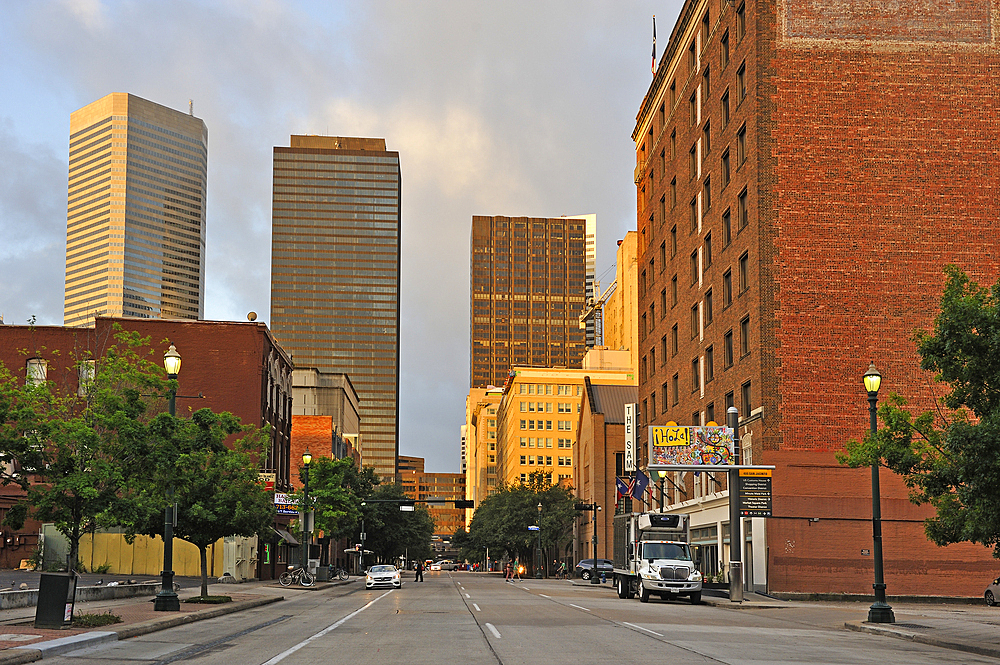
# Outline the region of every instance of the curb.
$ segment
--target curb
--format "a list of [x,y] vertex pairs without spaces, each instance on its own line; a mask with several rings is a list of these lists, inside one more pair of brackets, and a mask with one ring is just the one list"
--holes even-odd
[[923,634],[885,626],[881,624],[872,624],[860,621],[849,621],[844,624],[846,629],[854,631],[906,640],[924,644],[996,658],[1000,658],[1000,648],[985,647],[968,643],[956,642],[937,638]]
[[0,665],[18,665],[37,661],[47,657],[52,657],[74,650],[143,635],[174,627],[275,603],[284,600],[280,595],[230,603],[207,609],[184,614],[152,619],[144,622],[122,626],[106,631],[92,631],[38,643],[24,647],[12,647],[0,652]]

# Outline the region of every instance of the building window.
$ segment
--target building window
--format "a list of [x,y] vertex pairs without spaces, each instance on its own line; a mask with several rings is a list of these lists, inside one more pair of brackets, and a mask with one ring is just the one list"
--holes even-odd
[[672,81],[669,90],[669,101],[671,109],[676,105],[676,81]]
[[733,344],[733,333],[731,329],[724,334],[724,368],[728,368],[732,366],[734,361]]
[[697,176],[697,146],[696,144],[691,147],[689,151],[689,178],[692,179]]
[[727,28],[720,40],[721,50],[721,62],[723,69],[727,66],[730,60],[730,53],[729,32]]
[[714,379],[714,347],[710,345],[705,349],[705,380],[706,384]]
[[708,289],[705,294],[704,302],[705,304],[705,323],[706,327],[713,322],[713,296],[712,289]]
[[732,283],[731,270],[726,270],[723,275],[723,305],[724,309],[728,307],[732,304]]
[[665,196],[662,196],[659,200],[658,213],[659,211],[659,219],[660,225],[666,221],[666,205]]
[[730,209],[727,208],[722,216],[723,247],[727,247],[731,241],[731,214]]
[[661,292],[660,296],[661,318],[664,318],[667,310],[667,302],[666,289],[664,288]]
[[691,126],[697,125],[699,121],[698,114],[698,99],[697,92],[694,92],[689,99],[690,119]]
[[746,146],[746,125],[744,124],[737,133],[737,154],[738,164],[741,166],[745,162],[747,157]]
[[640,361],[640,382],[645,384],[647,375],[647,360],[646,356],[643,356]]
[[663,383],[661,387],[661,412],[666,412],[668,408],[668,388],[667,383]]
[[640,298],[645,295],[646,285],[646,273],[644,269],[640,275],[638,287],[639,293]]
[[704,127],[702,132],[703,144],[703,154],[706,155],[710,152],[711,148],[711,128],[710,123],[707,122]]
[[738,225],[739,230],[745,229],[749,222],[748,190],[745,187],[738,196]]
[[750,319],[748,315],[740,321],[741,341],[741,357],[747,356],[750,352],[750,344],[749,340],[750,332]]
[[706,418],[708,423],[715,422],[715,411],[714,402],[710,402],[706,407]]
[[734,397],[734,393],[732,391],[725,393],[725,402],[727,414],[729,409],[735,406]]
[[723,152],[721,159],[721,168],[722,188],[724,189],[729,183],[731,179],[730,156],[729,150],[728,149]]
[[665,162],[666,160],[666,153],[665,149],[661,150],[659,158],[660,174],[660,178],[662,179],[666,172]]
[[737,71],[737,85],[738,105],[745,99],[747,93],[746,82],[746,67],[745,62],[742,63]]
[[698,199],[696,197],[691,200],[689,207],[690,232],[694,233],[697,229],[698,223]]
[[645,312],[641,317],[640,334],[641,338],[645,338],[647,327],[647,320]]
[[522,455],[521,457],[520,455],[520,464],[522,465],[526,465],[527,463],[527,456]]
[[692,392],[700,390],[700,359],[696,357],[692,359],[691,368],[691,374]]
[[702,78],[702,99],[706,101],[710,92],[710,68],[706,67],[703,73]]
[[[691,422],[693,426],[701,426],[701,415],[700,411],[696,411],[692,413]],[[704,495],[704,491],[699,491],[698,493],[699,497]]]
[[736,20],[737,42],[741,42],[746,33],[746,11],[745,2],[741,2],[736,11]]
[[740,281],[739,285],[741,294],[745,292],[749,287],[749,262],[748,253],[744,251],[739,260],[739,277]]
[[721,100],[721,117],[723,129],[728,126],[730,119],[730,104],[729,91],[728,87],[723,94]]
[[689,70],[693,70],[697,69],[698,64],[697,43],[697,39],[692,39],[691,43],[688,50],[688,66]]
[[659,110],[659,127],[661,131],[665,125],[665,105],[661,103]]
[[662,362],[665,363],[667,356],[668,356],[667,337],[665,334],[661,339],[660,347],[661,351]]
[[691,284],[695,284],[698,280],[698,276],[699,272],[698,267],[698,254],[697,249],[691,253],[690,258],[690,270]]
[[39,358],[28,359],[26,366],[26,384],[33,386],[38,386],[46,383],[47,371],[47,361]]
[[704,246],[704,269],[706,270],[711,266],[712,262],[712,239],[711,232],[705,235]]
[[86,396],[96,376],[96,361],[92,360],[84,360],[79,364],[78,371],[78,395],[82,397]]
[[751,390],[751,382],[747,381],[741,385],[741,405],[742,411],[746,417],[750,415],[752,411]]
[[707,215],[711,205],[711,183],[710,176],[704,180],[703,186],[702,215]]
[[697,337],[699,332],[698,317],[698,303],[692,305],[690,312],[691,338]]
[[655,327],[655,304],[651,303],[649,307],[649,317],[650,333]]
[[672,404],[676,406],[679,402],[679,375],[675,373],[672,378]]
[[677,202],[677,181],[675,176],[670,183],[670,205],[672,210],[675,207]]
[[674,324],[671,330],[671,355],[676,356],[679,348],[679,344],[678,325]]
[[676,306],[678,301],[678,279],[676,273],[671,280],[671,307]]
[[665,268],[667,259],[666,248],[666,243],[665,241],[661,243],[659,250],[659,256],[661,264],[661,273]]

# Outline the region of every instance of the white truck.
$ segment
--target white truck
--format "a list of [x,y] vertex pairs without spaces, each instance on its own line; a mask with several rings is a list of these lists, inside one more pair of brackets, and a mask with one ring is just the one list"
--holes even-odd
[[652,594],[667,598],[688,597],[692,604],[701,603],[702,575],[698,569],[698,562],[693,559],[690,544],[690,515],[648,512],[614,515],[614,541],[613,582],[621,599],[629,599],[638,595],[640,602],[647,602]]

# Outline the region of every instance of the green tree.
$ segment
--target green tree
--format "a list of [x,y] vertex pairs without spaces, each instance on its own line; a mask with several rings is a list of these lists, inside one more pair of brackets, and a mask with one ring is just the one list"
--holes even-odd
[[937,380],[950,386],[936,411],[910,412],[906,398],[894,393],[878,407],[882,425],[874,435],[848,442],[839,460],[853,467],[881,464],[903,477],[910,490],[911,502],[932,505],[937,514],[925,521],[926,536],[938,545],[969,541],[993,548],[993,556],[1000,559],[1000,281],[990,289],[981,287],[956,266],[948,266],[940,311],[930,331],[919,331],[915,338],[923,369],[934,372]]
[[[149,416],[148,402],[162,398],[169,386],[161,368],[139,352],[150,340],[115,326],[115,342],[93,366],[93,379],[85,383],[82,390],[65,391],[51,381],[34,386],[29,380],[23,384],[7,370],[0,371],[0,449],[4,457],[12,460],[19,474],[16,479],[5,477],[4,482],[16,482],[27,489],[27,496],[12,507],[4,522],[20,529],[29,516],[39,521],[50,522],[70,541],[70,564],[75,566],[79,558],[79,540],[85,529],[112,526],[124,479],[122,471],[128,457],[141,450],[148,435]],[[82,376],[89,374],[90,358],[76,360]]]
[[264,533],[272,522],[274,514],[273,500],[259,478],[260,464],[269,441],[268,430],[242,425],[239,418],[227,412],[216,414],[206,408],[195,411],[188,420],[162,413],[150,425],[149,448],[141,459],[142,468],[132,468],[125,513],[117,515],[129,538],[139,533],[164,537],[164,507],[174,502],[178,505],[174,536],[192,543],[199,549],[201,569],[201,595],[208,596],[208,574],[207,551],[211,544],[227,536],[251,536]]
[[[380,482],[372,466],[359,469],[351,458],[335,459],[317,456],[313,458],[309,470],[309,503],[314,511],[314,529],[322,530],[332,538],[339,539],[355,532],[361,516],[361,502],[363,498],[368,497]],[[301,504],[304,498],[301,490],[293,495],[296,502]],[[299,473],[302,478],[303,467],[299,466]]]
[[407,498],[401,487],[395,484],[383,484],[375,488],[368,499],[375,500],[363,506],[366,536],[365,547],[374,553],[377,561],[394,561],[407,554],[411,559],[427,557],[430,553],[430,543],[434,530],[434,521],[425,505],[417,504],[412,512],[400,510],[398,502]]

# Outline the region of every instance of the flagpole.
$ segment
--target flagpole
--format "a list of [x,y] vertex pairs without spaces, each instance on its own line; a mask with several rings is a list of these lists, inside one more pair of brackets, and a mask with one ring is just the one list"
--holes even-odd
[[651,72],[655,77],[656,69],[656,38],[655,17],[655,13],[652,18],[653,37],[652,42],[652,53],[651,68]]

